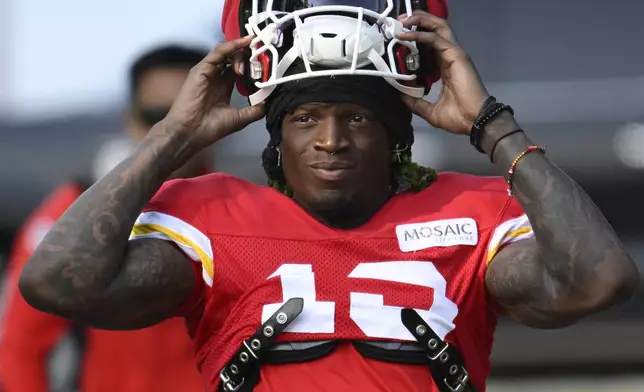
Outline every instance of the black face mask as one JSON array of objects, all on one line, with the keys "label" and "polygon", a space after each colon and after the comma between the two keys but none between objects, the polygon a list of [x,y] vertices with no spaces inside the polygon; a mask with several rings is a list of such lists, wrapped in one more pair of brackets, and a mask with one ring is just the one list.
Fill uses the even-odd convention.
[{"label": "black face mask", "polygon": [[165,118],[170,111],[170,107],[144,107],[136,109],[136,117],[144,124],[150,128]]}]

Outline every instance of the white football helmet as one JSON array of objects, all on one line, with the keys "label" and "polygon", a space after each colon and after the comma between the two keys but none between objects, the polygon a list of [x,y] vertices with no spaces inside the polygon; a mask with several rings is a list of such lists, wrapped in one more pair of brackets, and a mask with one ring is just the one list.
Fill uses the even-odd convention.
[{"label": "white football helmet", "polygon": [[[432,13],[445,18],[447,11],[443,0],[228,0],[224,12],[223,26],[228,40],[249,34],[255,36],[249,47],[249,60],[246,66],[246,92],[252,105],[263,102],[279,84],[312,77],[346,75],[367,75],[385,78],[391,85],[403,93],[420,98],[429,91],[429,86],[436,80],[427,81],[429,77],[425,64],[421,68],[421,56],[415,42],[397,40],[396,35],[405,29],[397,18],[400,14],[411,14],[413,10],[433,8]],[[304,72],[286,74],[288,69],[299,59],[304,63]],[[235,34],[234,21],[237,15],[239,33]],[[235,1],[239,1],[238,14],[234,15]]]}]

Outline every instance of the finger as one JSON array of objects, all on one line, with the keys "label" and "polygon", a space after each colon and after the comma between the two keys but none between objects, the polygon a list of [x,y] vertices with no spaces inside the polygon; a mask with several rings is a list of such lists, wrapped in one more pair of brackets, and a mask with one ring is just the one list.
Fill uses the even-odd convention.
[{"label": "finger", "polygon": [[416,115],[428,121],[433,112],[434,108],[434,104],[422,98],[415,98],[405,94],[401,94],[401,98],[408,108]]},{"label": "finger", "polygon": [[246,107],[239,110],[239,117],[240,125],[242,125],[242,128],[250,124],[263,118],[266,112],[266,103],[264,102],[259,103],[259,104]]},{"label": "finger", "polygon": [[242,76],[244,75],[244,71],[245,59],[244,53],[240,51],[233,53],[232,60],[232,62],[233,68],[236,74]]},{"label": "finger", "polygon": [[439,55],[441,59],[450,62],[452,62],[459,58],[466,58],[467,54],[459,47],[438,34],[434,32],[430,32],[408,31],[410,32],[400,33],[397,37],[402,40],[413,41],[429,46],[435,49]]},{"label": "finger", "polygon": [[230,98],[232,94],[235,84],[235,80],[233,67],[226,67],[222,72],[224,93],[226,97],[230,97],[229,98],[228,102],[230,102]]},{"label": "finger", "polygon": [[409,28],[413,26],[418,26],[430,31],[433,31],[454,44],[458,45],[458,42],[450,26],[447,21],[424,11],[416,10],[411,16],[399,17],[404,27]]},{"label": "finger", "polygon": [[226,42],[216,46],[206,57],[202,62],[213,64],[219,64],[224,63],[227,59],[232,58],[233,54],[250,45],[251,42],[254,37],[255,36],[250,35]]},{"label": "finger", "polygon": [[254,36],[250,35],[245,37],[225,42],[216,46],[202,61],[194,67],[202,73],[212,73],[216,69],[220,69],[227,64],[234,54],[250,44]]}]

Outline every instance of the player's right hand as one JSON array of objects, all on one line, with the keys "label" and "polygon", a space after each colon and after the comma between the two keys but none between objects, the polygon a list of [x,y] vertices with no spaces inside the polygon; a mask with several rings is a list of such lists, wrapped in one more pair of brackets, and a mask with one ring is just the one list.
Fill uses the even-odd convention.
[{"label": "player's right hand", "polygon": [[234,86],[234,74],[243,74],[243,63],[241,55],[241,50],[249,45],[253,37],[248,36],[242,38],[222,43],[216,46],[202,61],[192,68],[187,79],[167,116],[162,122],[166,132],[183,133],[195,149],[199,150],[216,142],[227,135],[241,130],[251,123],[262,118],[265,113],[265,105],[261,104],[240,109],[230,106],[231,93]]}]

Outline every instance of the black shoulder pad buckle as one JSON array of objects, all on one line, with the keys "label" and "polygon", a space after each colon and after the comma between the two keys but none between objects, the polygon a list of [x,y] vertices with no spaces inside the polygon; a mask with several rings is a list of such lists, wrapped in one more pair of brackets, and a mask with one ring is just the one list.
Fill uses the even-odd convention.
[{"label": "black shoulder pad buckle", "polygon": [[226,392],[236,392],[243,386],[246,376],[251,374],[261,357],[266,354],[279,335],[300,315],[303,309],[303,298],[291,298],[282,306],[249,338],[244,341],[239,349],[225,367],[220,371],[221,389]]},{"label": "black shoulder pad buckle", "polygon": [[453,346],[443,341],[430,327],[414,309],[406,308],[401,310],[401,321],[408,330],[427,352],[427,356],[432,377],[438,389],[442,392],[475,392],[475,389],[468,383],[469,377],[468,373],[465,368],[463,360],[457,349]]}]

